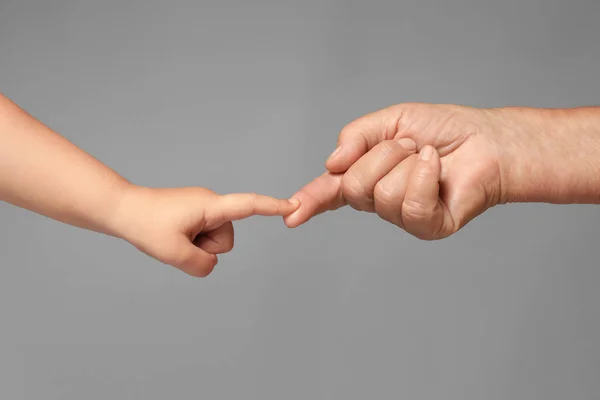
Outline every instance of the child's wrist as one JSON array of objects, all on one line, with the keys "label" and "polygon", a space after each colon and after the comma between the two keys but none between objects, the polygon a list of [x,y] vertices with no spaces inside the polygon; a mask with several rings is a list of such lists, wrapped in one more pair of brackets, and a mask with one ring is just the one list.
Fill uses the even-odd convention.
[{"label": "child's wrist", "polygon": [[130,183],[126,183],[117,189],[115,206],[111,213],[109,220],[111,235],[130,242],[134,239],[136,229],[135,216],[140,207],[139,202],[139,191],[145,188]]}]

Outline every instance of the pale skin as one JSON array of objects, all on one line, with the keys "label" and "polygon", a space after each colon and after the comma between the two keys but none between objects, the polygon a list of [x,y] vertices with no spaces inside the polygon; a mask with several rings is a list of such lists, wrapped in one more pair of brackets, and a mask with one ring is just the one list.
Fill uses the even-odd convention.
[{"label": "pale skin", "polygon": [[542,109],[519,107],[480,109],[457,105],[409,103],[392,106],[364,116],[347,125],[339,134],[338,147],[326,162],[326,172],[308,184],[294,195],[301,203],[300,209],[283,219],[289,227],[297,227],[318,214],[348,205],[357,210],[375,213],[420,239],[431,240],[441,239],[452,235],[490,207],[511,202],[540,202],[558,204],[600,204],[600,107],[585,107],[566,109]]},{"label": "pale skin", "polygon": [[410,103],[396,105],[364,116],[347,125],[339,135],[338,148],[325,163],[326,172],[304,187],[288,200],[253,194],[218,194],[201,187],[157,189],[134,185],[32,117],[7,98],[0,94],[0,199],[68,224],[124,239],[142,251],[193,276],[206,277],[217,263],[217,256],[233,248],[233,221],[256,215],[283,216],[288,227],[298,227],[320,213],[348,205],[357,210],[375,213],[420,239],[435,240],[450,236],[486,210],[499,204],[515,202],[541,202],[559,204],[600,204],[600,107],[584,107],[568,109],[541,109],[518,107],[483,109],[454,105]]},{"label": "pale skin", "polygon": [[136,186],[31,116],[6,97],[0,94],[0,200],[71,225],[124,239],[140,250],[162,262],[173,266],[192,276],[205,277],[212,271],[218,260],[217,255],[231,251],[234,244],[233,221],[257,215],[270,216],[285,216],[296,210],[298,202],[250,193],[220,195],[202,187],[168,188],[161,189]]}]

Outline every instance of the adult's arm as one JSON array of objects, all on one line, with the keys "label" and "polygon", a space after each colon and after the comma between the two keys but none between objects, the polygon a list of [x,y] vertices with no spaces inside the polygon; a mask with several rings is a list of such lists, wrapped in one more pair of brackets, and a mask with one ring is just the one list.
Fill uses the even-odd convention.
[{"label": "adult's arm", "polygon": [[320,213],[348,205],[360,211],[374,212],[387,221],[422,239],[439,239],[451,235],[487,209],[498,204],[514,202],[542,202],[559,204],[584,203],[600,204],[600,107],[584,107],[565,109],[548,109],[517,107],[487,109],[445,104],[403,103],[368,114],[348,124],[340,133],[337,147],[325,164],[327,171],[294,194],[302,204],[298,210],[284,219],[289,227],[299,226]]},{"label": "adult's arm", "polygon": [[503,189],[503,197],[500,202],[542,202],[558,204],[587,203],[592,204],[600,204],[600,107],[583,107],[567,109],[541,109],[518,107],[508,107],[492,110],[493,120],[501,133],[498,140]]}]

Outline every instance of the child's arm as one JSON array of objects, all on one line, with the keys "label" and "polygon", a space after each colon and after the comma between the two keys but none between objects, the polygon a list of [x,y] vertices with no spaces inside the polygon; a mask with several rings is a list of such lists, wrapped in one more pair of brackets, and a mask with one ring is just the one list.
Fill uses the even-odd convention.
[{"label": "child's arm", "polygon": [[35,212],[72,225],[115,236],[119,235],[115,222],[114,214],[129,184],[126,180],[35,119],[8,99],[0,94],[0,199]]},{"label": "child's arm", "polygon": [[143,251],[165,263],[173,265],[192,275],[205,277],[216,263],[216,254],[230,250],[233,245],[233,229],[229,221],[256,215],[288,215],[298,206],[287,201],[254,194],[221,196],[203,188],[153,189],[135,186],[31,116],[0,93],[0,201],[4,201],[71,225],[125,239]]}]

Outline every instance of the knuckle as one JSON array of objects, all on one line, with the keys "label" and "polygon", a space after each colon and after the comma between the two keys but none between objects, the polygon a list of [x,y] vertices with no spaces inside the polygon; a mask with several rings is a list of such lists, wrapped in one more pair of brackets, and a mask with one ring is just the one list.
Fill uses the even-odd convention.
[{"label": "knuckle", "polygon": [[385,204],[392,204],[399,200],[398,190],[392,185],[386,182],[379,181],[376,185],[374,189],[374,193],[375,201]]},{"label": "knuckle", "polygon": [[416,168],[413,173],[414,174],[412,178],[418,181],[422,181],[425,180],[429,178],[431,174],[431,168],[428,166],[421,166],[420,168]]},{"label": "knuckle", "polygon": [[415,108],[415,104],[411,103],[403,103],[405,104],[400,104],[390,107],[392,115],[396,116],[395,117],[395,129],[396,133],[403,132],[410,132],[412,127],[411,116],[409,111]]},{"label": "knuckle", "polygon": [[364,194],[364,189],[360,181],[354,173],[348,173],[343,176],[342,181],[342,191],[346,199],[359,200]]},{"label": "knuckle", "polygon": [[366,190],[364,186],[355,174],[349,173],[342,178],[342,193],[344,198],[352,208],[359,210],[368,209],[368,205],[374,202],[373,194]]},{"label": "knuckle", "polygon": [[404,219],[410,221],[422,221],[427,220],[433,215],[433,210],[418,200],[406,199],[402,206],[402,214]]},{"label": "knuckle", "polygon": [[381,140],[380,136],[382,125],[381,116],[382,118],[382,110],[374,112],[362,116],[347,124],[340,132],[338,142],[341,143],[350,140],[356,140],[358,139],[363,141],[367,144],[377,142]]},{"label": "knuckle", "polygon": [[395,153],[397,149],[397,147],[393,141],[387,140],[382,142],[377,145],[379,153],[385,158],[389,157]]}]

